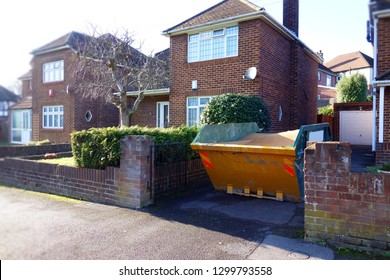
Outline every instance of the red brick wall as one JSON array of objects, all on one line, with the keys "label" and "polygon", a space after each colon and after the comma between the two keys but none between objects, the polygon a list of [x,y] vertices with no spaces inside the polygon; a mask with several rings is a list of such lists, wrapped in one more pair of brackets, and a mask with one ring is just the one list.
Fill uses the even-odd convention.
[{"label": "red brick wall", "polygon": [[304,168],[305,180],[305,238],[311,241],[325,240],[331,244],[361,249],[386,251],[390,250],[390,174],[351,173],[351,150],[348,143],[328,142],[324,143],[316,143],[308,147],[305,151],[305,164]]},{"label": "red brick wall", "polygon": [[160,102],[169,101],[169,96],[167,95],[165,96],[149,96],[145,97],[143,101],[141,102],[137,112],[134,113],[132,117],[131,122],[132,125],[136,125],[152,127],[156,127],[156,118],[157,102]]},{"label": "red brick wall", "polygon": [[390,18],[381,18],[378,22],[378,53],[377,57],[378,61],[377,60],[378,66],[378,74],[382,74],[390,69]]},{"label": "red brick wall", "polygon": [[[318,80],[318,85],[327,86],[327,75],[329,75],[325,72],[321,72],[323,71],[319,70],[321,74],[320,76],[320,80]],[[336,85],[336,77],[331,75],[331,87],[335,87]]]},{"label": "red brick wall", "polygon": [[[229,93],[240,93],[258,95],[268,104],[272,122],[271,131],[280,131],[296,128],[303,123],[315,123],[316,119],[317,78],[318,63],[307,56],[300,45],[297,46],[261,19],[239,23],[239,55],[235,57],[207,61],[203,62],[187,63],[187,35],[180,35],[171,37],[172,82],[170,98],[170,113],[171,125],[176,126],[186,123],[186,97],[193,96],[205,96]],[[243,80],[242,76],[247,69],[253,66],[257,68],[258,74],[255,81]],[[198,80],[198,90],[192,91],[191,86],[191,80]],[[282,105],[283,115],[282,121],[278,121],[278,107]],[[292,60],[294,48],[297,56],[295,67]],[[297,77],[299,71],[300,80],[295,80],[295,88],[293,77]]]},{"label": "red brick wall", "polygon": [[[378,22],[378,53],[377,57],[378,69],[378,75],[382,74],[390,69],[390,18],[381,18]],[[384,143],[378,143],[379,122],[379,118],[377,116],[377,133],[376,137],[377,141],[376,162],[379,164],[381,163],[390,162],[390,109],[390,87],[386,87],[384,97],[384,106],[385,110],[384,119]],[[379,88],[377,91],[377,102],[378,114],[379,112]]]},{"label": "red brick wall", "polygon": [[[96,99],[85,98],[81,92],[70,91],[70,93],[66,93],[66,89],[69,84],[71,90],[76,78],[72,77],[70,64],[72,52],[69,50],[61,50],[34,56],[32,63],[32,87],[33,96],[32,100],[33,128],[33,141],[38,141],[48,139],[52,142],[59,143],[66,143],[70,142],[70,133],[75,130],[87,129],[91,127],[98,127],[117,126],[119,123],[119,113],[117,108],[111,104],[105,104],[102,100]],[[55,106],[58,105],[64,105],[64,129],[42,129],[42,106]],[[43,83],[42,72],[42,65],[47,62],[51,62],[64,59],[64,81],[48,83]],[[89,109],[93,116],[91,122],[87,122],[84,116]],[[54,90],[54,96],[49,96],[49,90]]]},{"label": "red brick wall", "polygon": [[31,84],[32,80],[30,79],[26,79],[28,80],[23,80],[22,83],[22,95],[23,97],[30,96],[32,95],[32,91]]},{"label": "red brick wall", "polygon": [[327,88],[319,87],[318,90],[318,94],[319,94],[321,99],[325,99],[336,98],[336,92],[335,88]]},{"label": "red brick wall", "polygon": [[[121,168],[107,167],[103,170],[69,167],[17,158],[0,158],[0,182],[10,184],[16,187],[37,191],[61,195],[84,200],[133,208],[140,208],[152,203],[156,193],[150,194],[152,168],[154,168],[153,157],[150,157],[150,152],[153,142],[149,136],[126,136],[121,142]],[[177,177],[185,178],[188,185],[207,179],[207,174],[200,159],[185,162],[186,168]],[[181,180],[164,180],[162,177],[159,186],[166,189],[185,187]],[[27,149],[22,149],[21,153],[25,153]],[[129,162],[133,164],[124,164]]]}]

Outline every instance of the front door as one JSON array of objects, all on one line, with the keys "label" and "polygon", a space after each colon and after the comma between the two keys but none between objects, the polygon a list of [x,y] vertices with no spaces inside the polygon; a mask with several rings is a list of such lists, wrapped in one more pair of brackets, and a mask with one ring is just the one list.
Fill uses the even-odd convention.
[{"label": "front door", "polygon": [[156,127],[165,128],[167,128],[169,125],[169,102],[157,102],[156,117]]},{"label": "front door", "polygon": [[31,110],[14,110],[16,111],[12,111],[12,115],[11,116],[12,120],[11,131],[11,143],[23,144],[27,143],[31,141],[32,131],[31,126],[32,128],[31,121]]}]

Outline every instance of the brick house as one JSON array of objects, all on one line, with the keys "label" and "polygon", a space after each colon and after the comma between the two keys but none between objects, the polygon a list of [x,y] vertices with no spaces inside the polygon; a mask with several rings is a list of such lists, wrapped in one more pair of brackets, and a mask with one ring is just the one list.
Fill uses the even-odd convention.
[{"label": "brick house", "polygon": [[[271,131],[281,131],[298,128],[302,124],[316,123],[318,71],[318,64],[322,62],[321,57],[306,46],[298,37],[298,0],[284,0],[284,7],[283,26],[274,19],[263,9],[246,0],[225,0],[194,16],[164,31],[164,35],[170,38],[171,85],[169,95],[169,117],[171,126],[185,125],[198,125],[201,111],[213,96],[228,93],[241,93],[261,96],[269,107],[271,119]],[[257,74],[253,80],[242,78],[246,70],[255,67]]]},{"label": "brick house", "polygon": [[324,65],[320,63],[318,66],[318,107],[321,107],[335,103],[336,95],[336,87],[337,79],[338,75]]},{"label": "brick house", "polygon": [[15,93],[0,85],[0,142],[8,142],[9,120],[9,108],[14,104],[19,101],[19,96],[15,94]]},{"label": "brick house", "polygon": [[10,116],[11,120],[9,130],[9,139],[10,143],[15,144],[24,144],[32,141],[32,74],[31,70],[26,73],[17,79],[21,82],[21,100],[10,108]]},{"label": "brick house", "polygon": [[75,32],[71,32],[43,46],[32,51],[33,57],[31,61],[31,80],[26,78],[23,82],[23,88],[30,87],[32,99],[32,141],[38,141],[47,139],[52,142],[61,143],[70,142],[70,133],[75,130],[81,130],[93,127],[98,127],[117,126],[119,122],[119,111],[114,105],[105,103],[102,99],[93,99],[84,97],[82,92],[76,89],[75,84],[76,78],[71,71],[72,56],[74,56],[77,48],[77,42],[80,42],[85,35]]},{"label": "brick house", "polygon": [[361,74],[365,76],[368,84],[368,89],[371,90],[371,82],[373,78],[373,58],[359,51],[343,54],[337,56],[329,61],[324,63],[325,66],[338,75],[339,79],[344,76],[349,76],[357,73]]},{"label": "brick house", "polygon": [[374,52],[374,79],[372,83],[376,93],[373,99],[373,113],[375,117],[376,124],[373,131],[373,150],[376,151],[376,159],[377,163],[390,162],[390,123],[389,119],[390,111],[390,0],[371,0],[369,5],[370,11],[370,31],[367,37],[368,41],[373,42]]}]

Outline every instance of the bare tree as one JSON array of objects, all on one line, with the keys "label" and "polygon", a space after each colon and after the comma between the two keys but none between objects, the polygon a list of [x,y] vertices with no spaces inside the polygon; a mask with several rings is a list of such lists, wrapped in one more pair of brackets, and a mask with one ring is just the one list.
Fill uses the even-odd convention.
[{"label": "bare tree", "polygon": [[[135,41],[133,35],[126,30],[119,34],[113,35],[109,33],[103,34],[98,34],[95,28],[92,36],[78,34],[74,39],[72,46],[76,54],[73,64],[73,73],[76,78],[76,88],[82,90],[84,96],[95,98],[103,98],[108,102],[115,104],[120,109],[120,127],[131,125],[131,117],[137,110],[144,97],[146,90],[162,88],[167,86],[169,76],[167,62],[151,55],[147,56],[141,52],[142,44],[137,48],[133,47]],[[128,92],[135,92],[137,97],[129,97]]]}]

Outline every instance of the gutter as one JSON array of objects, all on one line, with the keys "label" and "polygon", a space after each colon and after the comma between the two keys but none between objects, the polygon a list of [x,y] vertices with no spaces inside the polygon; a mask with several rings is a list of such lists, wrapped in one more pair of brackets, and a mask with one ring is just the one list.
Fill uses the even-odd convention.
[{"label": "gutter", "polygon": [[[170,88],[160,88],[162,89],[157,89],[145,90],[144,92],[144,96],[156,96],[169,95],[170,91]],[[128,96],[138,96],[140,92],[141,91],[132,91],[125,94]],[[113,94],[116,95],[120,95],[119,91]]]},{"label": "gutter", "polygon": [[67,49],[71,48],[71,46],[67,44],[62,46],[57,47],[44,50],[40,51],[35,51],[35,50],[30,53],[33,55],[38,55],[47,53],[55,51]]}]

